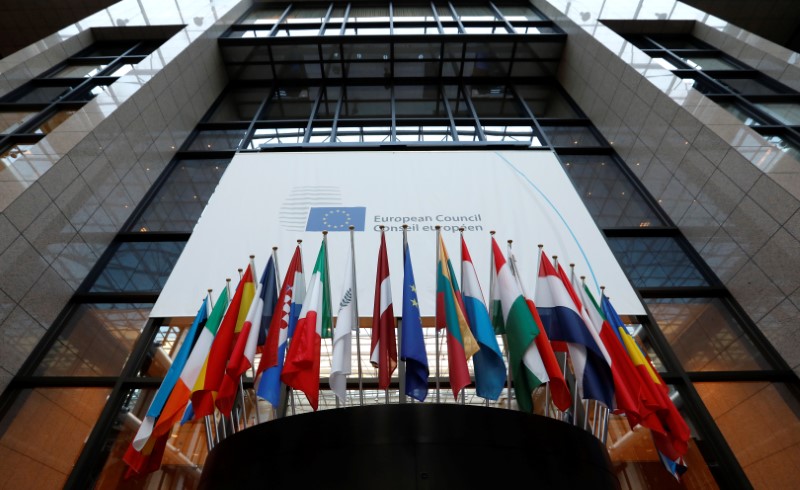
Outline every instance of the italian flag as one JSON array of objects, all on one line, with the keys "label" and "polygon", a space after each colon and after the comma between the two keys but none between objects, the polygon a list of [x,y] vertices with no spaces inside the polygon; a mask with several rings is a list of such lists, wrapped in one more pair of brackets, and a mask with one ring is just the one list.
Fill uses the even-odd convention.
[{"label": "italian flag", "polygon": [[310,281],[307,293],[295,332],[290,343],[280,380],[287,385],[304,393],[314,411],[318,410],[321,338],[324,328],[331,324],[331,309],[329,280],[327,271],[326,244],[323,240]]},{"label": "italian flag", "polygon": [[523,295],[516,282],[511,270],[495,240],[492,237],[493,265],[496,276],[495,291],[500,304],[500,309],[507,338],[512,376],[517,401],[521,410],[533,413],[532,392],[542,384],[550,380],[535,342],[539,330]]}]

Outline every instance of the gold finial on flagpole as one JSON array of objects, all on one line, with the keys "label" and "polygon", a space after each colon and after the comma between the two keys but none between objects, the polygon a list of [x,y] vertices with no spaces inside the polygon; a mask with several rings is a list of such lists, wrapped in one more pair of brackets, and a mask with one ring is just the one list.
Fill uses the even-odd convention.
[{"label": "gold finial on flagpole", "polygon": [[349,230],[354,230],[355,228],[355,226],[354,225],[350,225],[349,228]]},{"label": "gold finial on flagpole", "polygon": [[272,249],[274,251],[275,251],[279,248],[277,246],[273,246]]},{"label": "gold finial on flagpole", "polygon": [[328,233],[328,231],[327,230],[323,230],[322,232],[323,236],[327,235]]},{"label": "gold finial on flagpole", "polygon": [[495,230],[490,230],[490,235],[494,235],[496,233]]},{"label": "gold finial on flagpole", "polygon": [[297,239],[297,243],[300,244],[301,244],[303,240],[301,239]]},{"label": "gold finial on flagpole", "polygon": [[403,229],[407,229],[408,227],[408,225],[407,224],[403,224],[402,227]]},{"label": "gold finial on flagpole", "polygon": [[435,225],[435,229],[438,230],[442,229],[441,228],[441,226],[439,225]]},{"label": "gold finial on flagpole", "polygon": [[380,225],[380,230],[383,231],[384,231],[385,227],[384,225]]}]

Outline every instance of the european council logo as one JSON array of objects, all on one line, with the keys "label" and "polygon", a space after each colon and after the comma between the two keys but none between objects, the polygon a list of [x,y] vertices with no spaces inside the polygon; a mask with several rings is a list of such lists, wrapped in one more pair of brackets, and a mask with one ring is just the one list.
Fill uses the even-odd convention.
[{"label": "european council logo", "polygon": [[311,207],[309,212],[306,231],[349,231],[349,227],[352,225],[355,231],[364,231],[365,223],[366,207]]}]

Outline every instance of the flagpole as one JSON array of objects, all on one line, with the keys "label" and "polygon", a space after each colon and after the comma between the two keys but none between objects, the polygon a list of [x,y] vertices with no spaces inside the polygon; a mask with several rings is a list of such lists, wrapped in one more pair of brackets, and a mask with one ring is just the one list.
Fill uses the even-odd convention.
[{"label": "flagpole", "polygon": [[[504,347],[504,354],[506,358],[506,365],[508,366],[507,379],[507,398],[506,403],[507,409],[511,410],[511,399],[512,395],[511,391],[512,387],[512,367],[510,359],[510,352],[508,348],[507,334],[503,333],[502,335]],[[494,248],[490,242],[490,280],[490,303],[494,309],[494,293],[496,272],[495,267]],[[494,239],[495,231],[491,230],[490,235],[492,242]],[[493,314],[492,318],[494,318],[494,311]]]},{"label": "flagpole", "polygon": [[[324,273],[325,281],[329,280],[328,244],[327,239],[328,231],[323,229],[322,233],[323,237],[323,244],[325,261],[324,266]],[[331,360],[333,356],[334,326],[331,318],[331,330],[330,334],[331,344]],[[335,408],[340,408],[340,401],[338,396],[334,393]],[[324,296],[324,281],[322,285]],[[322,335],[325,332],[320,332],[322,337]],[[319,314],[324,315],[324,312]],[[336,322],[338,323],[338,317]],[[320,340],[322,343],[322,338]],[[338,327],[337,323],[336,327]]]},{"label": "flagpole", "polygon": [[[209,452],[215,446],[214,439],[214,435],[211,429],[211,424],[209,420],[210,416],[208,414],[204,418],[204,422],[206,430],[207,444]],[[210,287],[207,291],[207,295],[209,303],[209,307],[207,309],[213,309],[213,299],[211,294],[213,290]],[[217,433],[217,435],[217,441],[219,438]]]},{"label": "flagpole", "polygon": [[[524,299],[527,304],[529,297],[520,277],[520,273],[517,267],[516,258],[512,250],[512,246],[513,240],[507,240],[508,260],[512,273],[522,294]],[[532,394],[531,395],[532,410],[534,406]],[[509,375],[511,372],[511,364],[509,361]],[[510,409],[510,402],[509,407]]]},{"label": "flagpole", "polygon": [[349,227],[351,247],[351,258],[352,268],[350,272],[352,274],[353,294],[353,302],[355,313],[353,316],[353,325],[350,326],[351,330],[354,326],[356,331],[357,351],[357,362],[358,376],[359,396],[360,406],[364,405],[363,377],[361,353],[360,338],[360,320],[358,312],[358,292],[356,283],[355,262],[354,239],[354,233],[355,227],[351,224]]},{"label": "flagpole", "polygon": [[[384,241],[385,231],[385,226],[381,224],[380,228],[381,238],[381,242],[383,245]],[[385,404],[388,405],[390,400],[389,395],[389,390],[388,385],[385,389]],[[379,384],[380,382],[380,362],[379,365],[379,372],[378,370],[379,378]],[[391,376],[389,376],[389,384],[391,384]],[[381,295],[383,294],[382,285],[381,287]],[[378,313],[382,316],[383,310]],[[379,253],[379,263],[380,261],[380,251]],[[386,340],[381,338],[381,342],[382,341]]]},{"label": "flagpole", "polygon": [[[459,266],[460,272],[459,281],[463,288],[463,251],[460,242],[459,244]],[[461,405],[465,405],[465,396],[466,386],[461,391]],[[465,229],[463,226],[459,228],[460,238],[463,242],[463,233]]]},{"label": "flagpole", "polygon": [[[436,402],[440,403],[440,363],[439,356],[440,358],[439,335],[439,327],[436,321],[436,314],[435,316],[434,328],[435,334],[435,363],[436,385]],[[441,228],[440,224],[435,226],[436,234],[436,282],[438,282],[440,251],[440,238]]]},{"label": "flagpole", "polygon": [[[405,391],[406,385],[406,380],[405,363],[402,359],[402,342],[404,326],[405,326],[404,321],[405,319],[401,317],[397,331],[398,331],[397,342],[400,347],[401,353],[398,360],[399,382],[399,403],[403,404],[407,402]],[[407,241],[407,231],[408,227],[407,223],[402,225],[403,231],[403,250],[404,272],[405,275],[405,265]],[[407,293],[403,290],[403,296]]]},{"label": "flagpole", "polygon": [[[546,417],[550,417],[550,409],[552,398],[549,381],[545,386],[545,408],[544,412]],[[543,244],[538,244],[537,264],[535,269],[537,277],[541,266],[541,256],[543,249]]]}]

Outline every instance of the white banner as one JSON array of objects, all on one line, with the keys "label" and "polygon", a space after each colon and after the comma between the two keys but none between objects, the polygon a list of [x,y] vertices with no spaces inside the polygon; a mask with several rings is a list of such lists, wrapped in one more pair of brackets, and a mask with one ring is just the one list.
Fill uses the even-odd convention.
[{"label": "white banner", "polygon": [[348,226],[356,226],[355,239],[359,316],[372,317],[380,226],[385,225],[395,314],[400,317],[403,285],[402,225],[407,223],[409,244],[422,316],[435,315],[435,226],[439,224],[455,271],[460,275],[459,227],[465,227],[464,236],[486,297],[489,291],[490,230],[495,230],[498,243],[505,253],[510,239],[528,295],[534,296],[538,243],[569,272],[569,264],[574,262],[577,275],[584,277],[597,298],[602,284],[620,314],[644,314],[644,309],[601,234],[554,155],[546,151],[338,152],[248,153],[235,156],[222,177],[151,313],[151,317],[194,316],[207,289],[212,287],[214,300],[230,277],[232,289],[238,283],[238,268],[246,268],[250,255],[255,255],[256,271],[260,278],[273,246],[277,246],[281,281],[299,238],[302,242],[304,270],[309,278],[322,240],[322,230],[327,230],[333,305],[339,302],[350,244]]}]

